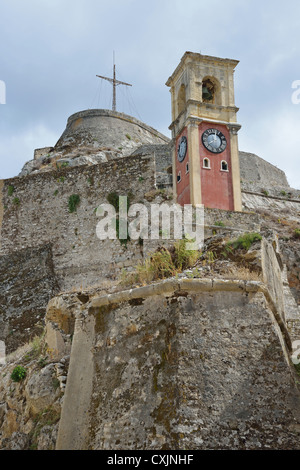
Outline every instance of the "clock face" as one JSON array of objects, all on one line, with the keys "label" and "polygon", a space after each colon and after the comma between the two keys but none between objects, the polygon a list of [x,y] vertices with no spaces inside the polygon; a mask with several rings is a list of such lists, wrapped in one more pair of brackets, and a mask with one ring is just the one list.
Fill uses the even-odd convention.
[{"label": "clock face", "polygon": [[223,152],[226,148],[227,144],[225,136],[219,130],[215,129],[207,129],[202,135],[202,140],[203,144],[206,148],[208,150],[213,153],[219,153]]},{"label": "clock face", "polygon": [[184,159],[186,155],[187,151],[187,139],[184,135],[183,137],[181,137],[179,145],[177,150],[177,154],[179,162],[182,162]]}]

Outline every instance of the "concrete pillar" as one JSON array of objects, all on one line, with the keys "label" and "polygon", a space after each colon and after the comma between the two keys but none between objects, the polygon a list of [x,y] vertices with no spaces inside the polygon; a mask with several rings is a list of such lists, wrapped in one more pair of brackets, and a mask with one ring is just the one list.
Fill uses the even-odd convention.
[{"label": "concrete pillar", "polygon": [[80,316],[76,320],[69,368],[66,388],[61,415],[56,446],[56,450],[86,450],[86,444],[88,436],[88,425],[89,419],[88,412],[90,404],[92,392],[94,369],[93,353],[95,320],[91,314],[87,319],[83,320]]},{"label": "concrete pillar", "polygon": [[233,192],[234,206],[234,211],[242,212],[241,184],[240,179],[240,166],[238,146],[238,131],[241,126],[232,124],[228,126],[230,131],[230,139],[231,155],[232,177]]}]

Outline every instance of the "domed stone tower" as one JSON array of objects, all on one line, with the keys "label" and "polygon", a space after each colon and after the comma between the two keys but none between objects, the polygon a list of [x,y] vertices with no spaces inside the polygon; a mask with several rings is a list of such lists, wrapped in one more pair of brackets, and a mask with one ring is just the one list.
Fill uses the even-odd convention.
[{"label": "domed stone tower", "polygon": [[66,128],[54,147],[47,147],[40,149],[36,149],[34,153],[34,159],[25,164],[19,176],[23,176],[36,171],[50,171],[57,167],[66,166],[90,165],[108,161],[117,158],[126,157],[130,155],[140,147],[147,145],[164,145],[169,143],[170,139],[151,127],[135,118],[120,112],[101,109],[91,109],[75,113],[68,118]]}]

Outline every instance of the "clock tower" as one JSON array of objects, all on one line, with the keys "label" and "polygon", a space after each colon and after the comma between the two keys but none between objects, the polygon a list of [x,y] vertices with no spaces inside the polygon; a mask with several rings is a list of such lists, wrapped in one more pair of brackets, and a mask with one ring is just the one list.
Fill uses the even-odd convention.
[{"label": "clock tower", "polygon": [[202,204],[206,207],[235,211],[242,211],[238,143],[238,132],[241,127],[237,122],[236,115],[238,110],[234,102],[234,70],[239,61],[202,55],[198,53],[186,52],[183,56],[180,63],[166,84],[170,88],[172,103],[172,123],[170,127],[175,145],[173,156],[173,185],[177,202],[182,205],[187,204]]}]

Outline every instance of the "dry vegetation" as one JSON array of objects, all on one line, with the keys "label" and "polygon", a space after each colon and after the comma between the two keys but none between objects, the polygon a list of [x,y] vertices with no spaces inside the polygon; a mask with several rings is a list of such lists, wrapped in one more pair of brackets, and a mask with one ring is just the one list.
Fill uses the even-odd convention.
[{"label": "dry vegetation", "polygon": [[171,277],[194,265],[200,255],[200,251],[191,250],[187,250],[186,245],[189,240],[183,239],[178,242],[173,246],[169,248],[160,247],[143,262],[138,264],[135,271],[131,273],[127,273],[124,269],[121,275],[121,284],[124,286],[135,284],[139,284],[143,285],[159,279],[163,279]]},{"label": "dry vegetation", "polygon": [[120,279],[120,286],[145,285],[157,280],[173,277],[184,276],[191,278],[206,278],[204,277],[231,279],[253,280],[257,281],[261,280],[261,270],[260,265],[257,261],[257,252],[253,250],[253,256],[245,256],[250,247],[255,243],[259,243],[259,248],[261,238],[260,234],[254,233],[247,233],[235,240],[226,240],[222,237],[213,237],[207,243],[203,251],[189,251],[186,247],[187,240],[181,240],[173,246],[168,248],[160,247],[143,262],[138,264],[134,272],[128,272],[123,269]]}]

